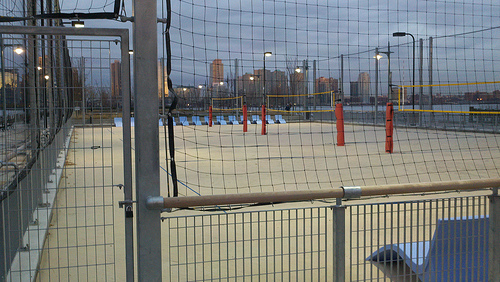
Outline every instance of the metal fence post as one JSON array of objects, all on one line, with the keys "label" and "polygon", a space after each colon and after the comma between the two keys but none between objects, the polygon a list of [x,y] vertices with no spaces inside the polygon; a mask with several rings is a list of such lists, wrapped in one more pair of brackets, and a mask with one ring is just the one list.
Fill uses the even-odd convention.
[{"label": "metal fence post", "polygon": [[488,245],[489,259],[488,276],[490,281],[493,281],[493,277],[500,277],[500,268],[498,267],[500,264],[500,244],[498,244],[498,239],[500,235],[500,197],[498,194],[498,188],[494,188],[493,193],[490,197],[489,223],[489,247]]},{"label": "metal fence post", "polygon": [[136,218],[137,238],[137,272],[139,281],[161,281],[162,277],[161,244],[161,231],[160,210],[147,210],[146,203],[147,198],[151,196],[160,196],[159,147],[159,130],[158,121],[159,117],[158,94],[157,57],[157,4],[155,0],[145,0],[141,1],[134,1],[134,22],[133,27],[135,107],[135,143],[136,185],[137,214]]},{"label": "metal fence post", "polygon": [[333,281],[338,282],[343,282],[345,279],[345,212],[346,206],[339,205],[340,201],[337,201],[337,205],[332,207],[333,213],[333,241],[334,239],[333,248],[334,248],[333,252]]}]

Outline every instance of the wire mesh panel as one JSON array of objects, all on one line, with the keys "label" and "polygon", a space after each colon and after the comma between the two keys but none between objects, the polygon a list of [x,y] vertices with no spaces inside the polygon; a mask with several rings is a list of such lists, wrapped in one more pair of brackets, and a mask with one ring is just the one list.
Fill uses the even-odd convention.
[{"label": "wire mesh panel", "polygon": [[23,57],[2,60],[2,70],[9,69],[9,87],[2,87],[4,100],[3,106],[4,112],[2,135],[2,186],[0,202],[1,245],[0,252],[1,260],[0,277],[8,281],[24,281],[35,278],[40,281],[69,280],[122,280],[125,274],[116,270],[116,255],[124,256],[123,241],[116,242],[116,218],[118,184],[123,184],[122,145],[116,142],[123,143],[122,130],[113,128],[114,118],[119,116],[122,94],[118,79],[113,83],[112,78],[121,75],[121,69],[112,66],[120,64],[120,47],[118,39],[80,39],[59,35],[15,35],[9,35],[9,41],[18,42],[23,48]]},{"label": "wire mesh panel", "polygon": [[486,196],[464,196],[464,197],[374,204],[349,205],[346,213],[348,220],[346,225],[347,263],[346,281],[376,281],[389,279],[393,281],[487,281],[488,265],[488,235],[489,201]]},{"label": "wire mesh panel", "polygon": [[332,275],[333,249],[332,245],[333,229],[331,208],[325,207],[266,210],[248,212],[230,212],[218,211],[212,214],[168,216],[163,218],[164,250],[164,280],[169,281],[243,280],[306,281],[328,281]]},{"label": "wire mesh panel", "polygon": [[[382,0],[368,3],[361,1],[342,3],[318,1],[209,1],[180,1],[162,8],[162,15],[170,16],[171,26],[162,25],[168,34],[163,43],[163,55],[172,54],[160,60],[160,81],[166,82],[165,68],[170,68],[171,90],[158,92],[163,104],[177,98],[176,108],[172,112],[177,122],[173,134],[177,177],[172,182],[180,181],[179,195],[205,195],[288,190],[309,190],[346,185],[368,185],[473,179],[498,177],[500,156],[498,130],[499,80],[497,76],[498,20],[494,13],[500,7],[491,1],[472,4],[447,1],[436,3]],[[168,191],[171,154],[161,155],[165,170],[162,184]],[[393,128],[387,131],[386,103],[394,104]],[[167,151],[167,136],[160,133],[163,150]],[[394,147],[388,154],[385,148],[389,137]]]}]

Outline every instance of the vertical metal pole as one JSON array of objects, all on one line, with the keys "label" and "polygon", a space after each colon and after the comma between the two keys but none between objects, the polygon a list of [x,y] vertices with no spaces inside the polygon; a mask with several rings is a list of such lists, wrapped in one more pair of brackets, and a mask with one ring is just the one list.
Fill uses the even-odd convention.
[{"label": "vertical metal pole", "polygon": [[124,177],[124,201],[131,201],[124,206],[125,212],[125,237],[126,269],[126,282],[134,282],[134,232],[132,197],[133,190],[132,171],[132,160],[131,137],[131,100],[130,77],[129,34],[127,29],[126,35],[121,37],[121,55],[122,61],[121,66],[122,100],[123,141],[123,155]]},{"label": "vertical metal pole", "polygon": [[[305,85],[305,93],[306,95],[304,97],[304,110],[307,111],[308,111],[308,105],[309,83],[308,66],[308,62],[307,60],[303,60],[304,77]],[[308,112],[306,112],[306,120],[308,116]]]},{"label": "vertical metal pole", "polygon": [[[423,40],[422,38],[418,40],[420,45],[419,48],[420,53],[419,60],[419,84],[422,85],[423,85]],[[419,87],[419,110],[423,110],[423,88],[421,87]],[[419,125],[422,126],[422,113],[419,113]]]},{"label": "vertical metal pole", "polygon": [[375,86],[374,113],[374,124],[378,123],[377,122],[378,101],[378,91],[379,71],[379,61],[380,57],[378,46],[375,50],[376,53],[375,58]]},{"label": "vertical metal pole", "polygon": [[498,244],[498,239],[500,235],[500,197],[498,194],[498,188],[494,188],[493,193],[490,197],[489,224],[489,231],[488,254],[489,252],[488,273],[489,281],[495,280],[494,276],[495,277],[500,277],[500,268],[498,267],[500,264],[500,244]]},{"label": "vertical metal pole", "polygon": [[339,93],[340,94],[338,98],[342,104],[344,101],[344,66],[344,56],[342,53],[341,58],[341,74],[340,81],[341,79]]},{"label": "vertical metal pole", "polygon": [[[388,50],[387,54],[388,70],[388,97],[392,97],[392,77],[390,61],[390,54],[392,53],[390,49],[390,43],[388,40]],[[389,100],[388,102],[390,103],[393,102]]]},{"label": "vertical metal pole", "polygon": [[160,210],[148,210],[146,206],[147,197],[160,196],[159,151],[159,135],[157,95],[158,91],[157,68],[157,38],[156,34],[157,28],[156,24],[157,6],[155,0],[145,0],[141,1],[134,1],[134,20],[133,29],[134,59],[135,115],[135,134],[136,190],[137,212],[136,222],[137,230],[137,253],[138,281],[162,281],[161,244]]},{"label": "vertical metal pole", "polygon": [[[316,70],[317,66],[316,64],[316,60],[313,60],[313,77],[312,81],[313,85],[313,94],[317,93],[316,81],[317,75]],[[314,95],[313,98],[313,109],[316,110],[316,95]]]},{"label": "vertical metal pole", "polygon": [[[238,76],[238,60],[236,57],[235,62],[235,70],[234,87],[234,96],[235,98],[238,97],[239,88],[238,81],[239,83]],[[236,118],[238,118],[239,112],[237,104],[239,102],[236,102]],[[241,109],[243,105],[240,105]],[[238,101],[236,98],[235,101]]]},{"label": "vertical metal pole", "polygon": [[2,89],[2,107],[3,127],[5,131],[7,129],[7,125],[6,104],[6,100],[5,73],[5,69],[4,48],[4,43],[3,36],[4,35],[0,34],[0,44],[1,54],[0,52],[1,60],[1,69]]},{"label": "vertical metal pole", "polygon": [[334,270],[333,277],[333,281],[338,282],[343,282],[345,279],[345,215],[345,206],[340,205],[342,199],[337,199],[337,205],[332,208],[333,212],[333,248],[334,252],[333,257],[333,266]]},{"label": "vertical metal pole", "polygon": [[[433,84],[433,37],[429,37],[429,60],[428,64],[429,81],[429,85],[431,85]],[[432,110],[433,108],[433,91],[432,86],[430,86],[429,89],[429,109]]]}]

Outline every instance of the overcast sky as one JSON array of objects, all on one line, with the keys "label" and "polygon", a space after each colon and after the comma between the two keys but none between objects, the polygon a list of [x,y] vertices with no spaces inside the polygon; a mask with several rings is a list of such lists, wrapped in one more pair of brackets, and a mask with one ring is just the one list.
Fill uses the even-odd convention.
[{"label": "overcast sky", "polygon": [[[412,33],[417,40],[416,53],[417,71],[419,66],[419,38],[424,39],[424,85],[428,80],[428,55],[429,37],[434,37],[434,83],[444,83],[500,80],[498,74],[500,43],[500,4],[497,0],[469,1],[432,1],[360,0],[356,1],[308,0],[265,1],[247,0],[172,0],[172,26],[171,30],[173,61],[172,78],[174,85],[195,85],[208,83],[209,63],[217,58],[222,59],[225,66],[224,73],[234,72],[234,59],[239,59],[239,75],[263,68],[263,52],[271,51],[274,55],[266,60],[266,69],[286,71],[286,61],[298,61],[309,60],[309,66],[316,59],[319,76],[339,78],[340,74],[340,55],[344,53],[344,87],[348,89],[347,82],[356,80],[359,72],[369,72],[373,83],[375,67],[375,47],[387,52],[388,41],[392,45],[391,64],[394,84],[406,85],[411,84],[412,58],[412,40],[409,36],[397,38],[392,37],[392,32],[403,31]],[[112,11],[114,2],[109,0],[61,0],[63,12],[80,11]],[[387,60],[385,55],[380,61],[380,83],[387,86]],[[159,39],[159,57],[165,53],[162,38],[163,25],[159,23],[157,35]],[[132,24],[108,21],[105,26],[131,28]],[[158,18],[165,17],[164,2],[158,1]],[[125,0],[125,10],[128,16],[132,16],[132,4],[130,0]],[[85,25],[103,27],[102,21],[89,21]]]}]

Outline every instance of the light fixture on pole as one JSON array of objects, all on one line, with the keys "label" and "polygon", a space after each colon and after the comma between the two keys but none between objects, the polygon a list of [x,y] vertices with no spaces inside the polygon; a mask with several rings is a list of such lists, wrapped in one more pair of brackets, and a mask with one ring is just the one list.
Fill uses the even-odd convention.
[{"label": "light fixture on pole", "polygon": [[71,23],[73,27],[78,28],[83,28],[84,26],[84,21],[78,20],[76,21],[72,21]]},{"label": "light fixture on pole", "polygon": [[[411,33],[405,32],[394,32],[393,35],[393,37],[403,37],[408,35],[412,37],[413,41],[413,67],[412,84],[415,85],[415,38]],[[413,111],[415,108],[415,87],[412,87],[412,99]]]}]

